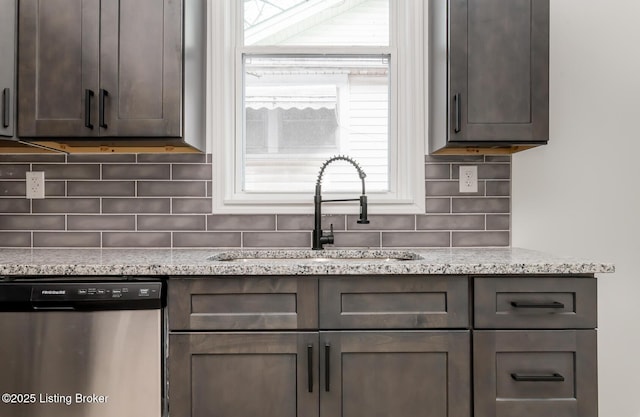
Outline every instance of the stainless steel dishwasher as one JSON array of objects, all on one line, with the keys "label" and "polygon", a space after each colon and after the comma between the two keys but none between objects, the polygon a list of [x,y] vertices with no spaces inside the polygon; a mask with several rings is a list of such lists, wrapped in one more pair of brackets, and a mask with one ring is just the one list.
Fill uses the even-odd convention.
[{"label": "stainless steel dishwasher", "polygon": [[160,417],[166,414],[164,395],[164,328],[163,307],[165,303],[165,293],[162,281],[87,278],[80,280],[0,280],[0,417]]}]

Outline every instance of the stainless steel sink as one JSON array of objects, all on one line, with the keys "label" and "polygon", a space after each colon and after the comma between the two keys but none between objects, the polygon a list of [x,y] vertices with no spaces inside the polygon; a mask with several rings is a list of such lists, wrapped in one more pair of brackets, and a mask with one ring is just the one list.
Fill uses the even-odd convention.
[{"label": "stainless steel sink", "polygon": [[208,258],[209,261],[226,262],[271,262],[275,261],[322,262],[386,262],[408,261],[422,259],[420,255],[414,252],[398,250],[359,250],[355,249],[317,250],[281,250],[239,250],[220,252]]}]

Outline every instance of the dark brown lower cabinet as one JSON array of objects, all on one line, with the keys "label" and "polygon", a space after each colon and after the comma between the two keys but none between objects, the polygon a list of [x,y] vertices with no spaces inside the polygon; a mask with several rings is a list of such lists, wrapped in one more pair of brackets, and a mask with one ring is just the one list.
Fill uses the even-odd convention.
[{"label": "dark brown lower cabinet", "polygon": [[453,276],[245,277],[173,278],[169,281],[168,302],[169,324],[169,404],[171,417],[580,417],[597,417],[597,391],[596,282],[593,277],[545,276]]},{"label": "dark brown lower cabinet", "polygon": [[338,417],[463,417],[470,416],[470,336],[468,331],[338,331],[334,332],[242,333],[186,333],[170,335],[169,383],[170,413],[177,416],[273,417],[306,416]]},{"label": "dark brown lower cabinet", "polygon": [[225,417],[294,417],[298,416],[317,417],[319,412],[318,401],[319,396],[318,373],[318,332],[262,333],[248,333],[202,333],[170,334],[169,339],[170,348],[169,365],[169,404],[171,416],[192,417],[220,416]]},{"label": "dark brown lower cabinet", "polygon": [[470,337],[468,331],[385,331],[359,332],[346,331],[342,332],[320,332],[321,363],[320,412],[321,417],[446,417],[470,416]]},{"label": "dark brown lower cabinet", "polygon": [[474,382],[474,417],[537,417],[541,416],[566,417],[597,417],[597,346],[595,330],[540,330],[512,331],[474,331],[473,338]]}]

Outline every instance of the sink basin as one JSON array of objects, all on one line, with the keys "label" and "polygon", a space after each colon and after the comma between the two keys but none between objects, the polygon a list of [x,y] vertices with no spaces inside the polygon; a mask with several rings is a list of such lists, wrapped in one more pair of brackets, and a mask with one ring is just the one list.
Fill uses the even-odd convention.
[{"label": "sink basin", "polygon": [[367,250],[348,249],[344,250],[247,250],[227,251],[216,254],[207,259],[211,261],[226,262],[262,262],[277,261],[322,262],[338,262],[342,261],[355,262],[384,262],[407,261],[421,259],[423,258],[414,252],[398,250]]}]

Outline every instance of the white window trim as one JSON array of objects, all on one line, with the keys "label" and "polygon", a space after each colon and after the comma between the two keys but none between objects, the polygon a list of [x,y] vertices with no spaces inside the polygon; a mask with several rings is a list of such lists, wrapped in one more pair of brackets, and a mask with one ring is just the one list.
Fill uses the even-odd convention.
[{"label": "white window trim", "polygon": [[[391,142],[397,143],[397,162],[395,172],[390,172],[390,180],[397,185],[397,198],[392,201],[384,201],[369,194],[369,214],[425,213],[424,161],[427,126],[427,22],[427,0],[390,0],[392,18],[390,47],[372,47],[358,48],[355,53],[392,51],[391,74],[391,90],[398,93],[390,95],[392,114],[390,119]],[[235,192],[236,153],[236,132],[240,132],[242,120],[236,117],[241,95],[241,87],[237,80],[242,69],[241,55],[236,48],[236,41],[242,37],[242,25],[231,25],[243,3],[236,0],[217,0],[207,3],[207,118],[206,125],[207,137],[212,145],[213,157],[213,182],[212,193],[214,213],[313,213],[313,189],[309,190],[308,196],[277,194],[244,194]],[[357,213],[358,205],[335,204],[323,207],[324,213]],[[346,47],[331,48],[334,53],[354,53],[353,49]],[[296,52],[294,47],[273,47],[274,52]],[[395,30],[394,23],[400,21],[402,30]],[[253,47],[243,47],[241,52],[251,52]],[[327,198],[335,198],[335,195],[322,195]],[[409,138],[409,140],[394,140],[394,138]],[[258,50],[264,52],[264,46]]]}]

